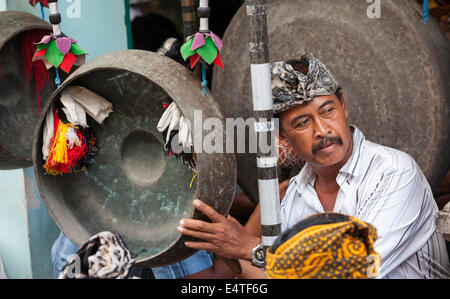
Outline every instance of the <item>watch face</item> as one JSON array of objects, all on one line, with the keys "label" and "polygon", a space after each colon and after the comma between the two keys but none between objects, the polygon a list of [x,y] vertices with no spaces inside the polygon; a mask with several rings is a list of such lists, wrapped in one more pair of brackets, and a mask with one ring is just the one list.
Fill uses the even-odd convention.
[{"label": "watch face", "polygon": [[255,258],[259,261],[264,261],[265,259],[264,253],[264,249],[262,248],[260,249],[258,249],[255,253]]},{"label": "watch face", "polygon": [[265,266],[265,248],[261,245],[263,244],[258,244],[257,247],[254,248],[252,252],[252,260],[251,262],[254,266],[262,268]]}]

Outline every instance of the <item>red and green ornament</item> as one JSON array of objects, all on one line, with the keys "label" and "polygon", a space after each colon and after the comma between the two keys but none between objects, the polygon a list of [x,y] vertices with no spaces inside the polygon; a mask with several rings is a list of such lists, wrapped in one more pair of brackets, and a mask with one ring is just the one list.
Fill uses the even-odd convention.
[{"label": "red and green ornament", "polygon": [[181,47],[181,54],[184,60],[190,59],[190,65],[193,70],[197,62],[201,59],[209,65],[213,64],[218,66],[223,69],[224,69],[221,59],[220,54],[223,44],[221,39],[215,34],[211,32],[207,33],[203,33],[199,32],[189,38],[187,42]]},{"label": "red and green ornament", "polygon": [[78,46],[76,41],[71,38],[63,36],[64,37],[58,37],[53,34],[44,36],[40,42],[38,43],[37,50],[34,55],[33,61],[42,60],[48,69],[52,67],[59,68],[65,72],[69,73],[73,65],[81,65],[85,63],[85,56],[88,54]]}]

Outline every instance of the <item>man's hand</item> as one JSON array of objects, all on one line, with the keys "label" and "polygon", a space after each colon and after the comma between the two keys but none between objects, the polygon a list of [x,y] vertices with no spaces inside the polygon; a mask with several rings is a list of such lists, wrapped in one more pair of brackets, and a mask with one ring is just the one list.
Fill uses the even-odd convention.
[{"label": "man's hand", "polygon": [[203,240],[200,242],[185,242],[186,246],[194,249],[205,250],[212,252],[220,256],[231,259],[240,259],[251,260],[251,251],[258,243],[260,238],[250,235],[247,231],[240,223],[230,216],[226,217],[216,212],[213,208],[197,199],[192,203],[196,209],[206,215],[213,223],[209,223],[204,221],[192,219],[182,219],[178,228],[180,233]]}]

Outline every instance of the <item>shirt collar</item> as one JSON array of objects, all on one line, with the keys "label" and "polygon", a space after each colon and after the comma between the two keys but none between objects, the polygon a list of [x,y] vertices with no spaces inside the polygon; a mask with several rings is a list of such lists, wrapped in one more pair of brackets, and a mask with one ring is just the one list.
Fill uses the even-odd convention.
[{"label": "shirt collar", "polygon": [[353,145],[352,154],[344,165],[339,172],[341,173],[348,174],[352,176],[359,176],[359,169],[357,165],[360,160],[362,150],[364,146],[365,141],[365,137],[363,133],[354,125],[350,125],[350,129],[353,137]]},{"label": "shirt collar", "polygon": [[[354,125],[350,125],[350,129],[353,137],[353,146],[352,153],[348,160],[340,170],[339,172],[341,173],[350,175],[351,177],[359,175],[359,170],[357,167],[363,146],[364,146],[365,138],[364,134]],[[297,185],[301,194],[308,183],[313,183],[315,179],[316,175],[313,170],[309,165],[307,162],[297,177]]]}]

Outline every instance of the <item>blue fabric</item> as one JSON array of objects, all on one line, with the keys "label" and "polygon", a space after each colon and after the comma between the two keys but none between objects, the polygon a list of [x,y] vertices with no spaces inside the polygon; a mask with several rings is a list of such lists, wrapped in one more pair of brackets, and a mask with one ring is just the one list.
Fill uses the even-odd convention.
[{"label": "blue fabric", "polygon": [[68,239],[64,234],[60,233],[60,234],[54,243],[51,250],[51,256],[54,268],[54,275],[56,279],[58,275],[64,267],[68,262],[69,258],[78,251],[78,246]]},{"label": "blue fabric", "polygon": [[160,279],[176,279],[185,277],[200,272],[209,268],[213,266],[213,257],[212,253],[202,250],[201,250],[196,253],[190,257],[177,263],[170,265],[156,268],[152,268],[155,278]]},{"label": "blue fabric", "polygon": [[[174,264],[166,266],[154,268],[152,270],[156,279],[176,279],[181,278],[200,272],[213,266],[213,254],[203,250],[184,260]],[[60,272],[68,262],[69,258],[78,251],[78,247],[63,234],[61,232],[58,238],[57,238],[52,247],[51,256],[54,267],[54,274],[56,279]]]}]

